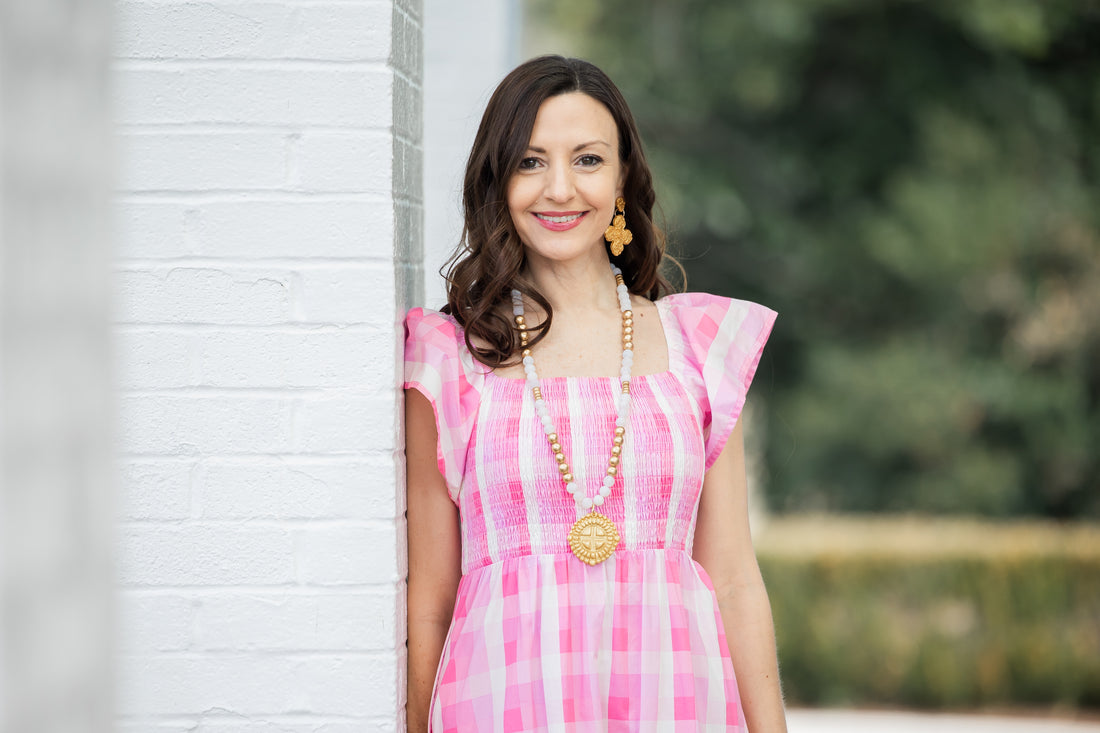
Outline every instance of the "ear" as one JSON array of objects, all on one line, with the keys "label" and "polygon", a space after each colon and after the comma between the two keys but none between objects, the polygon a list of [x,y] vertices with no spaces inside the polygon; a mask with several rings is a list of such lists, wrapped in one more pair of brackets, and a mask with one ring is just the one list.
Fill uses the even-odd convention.
[{"label": "ear", "polygon": [[627,170],[625,166],[623,166],[620,171],[617,184],[616,197],[620,197],[624,196],[625,181],[627,176]]}]

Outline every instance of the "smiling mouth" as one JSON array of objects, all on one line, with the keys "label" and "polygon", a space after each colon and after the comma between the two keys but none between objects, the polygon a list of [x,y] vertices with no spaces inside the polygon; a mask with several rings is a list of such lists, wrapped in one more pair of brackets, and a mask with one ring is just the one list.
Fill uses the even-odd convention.
[{"label": "smiling mouth", "polygon": [[568,223],[575,221],[584,215],[584,212],[560,216],[551,216],[535,213],[535,216],[542,221],[558,224]]}]

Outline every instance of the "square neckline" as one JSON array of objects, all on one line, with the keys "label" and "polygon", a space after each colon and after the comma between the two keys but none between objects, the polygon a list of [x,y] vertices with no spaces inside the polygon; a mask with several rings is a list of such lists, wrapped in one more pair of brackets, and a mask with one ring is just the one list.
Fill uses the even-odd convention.
[{"label": "square neckline", "polygon": [[[631,381],[663,378],[673,374],[672,363],[673,352],[669,335],[667,310],[665,302],[668,295],[651,302],[656,306],[666,358],[666,368],[660,371],[631,376]],[[579,375],[575,376],[562,376],[538,377],[541,383],[568,381],[617,380],[618,375]],[[487,377],[491,377],[494,381],[506,382],[526,383],[526,377],[506,377],[498,375],[495,369],[489,369],[486,373]],[[470,358],[474,357],[465,346],[465,339],[463,339],[463,347]]]}]

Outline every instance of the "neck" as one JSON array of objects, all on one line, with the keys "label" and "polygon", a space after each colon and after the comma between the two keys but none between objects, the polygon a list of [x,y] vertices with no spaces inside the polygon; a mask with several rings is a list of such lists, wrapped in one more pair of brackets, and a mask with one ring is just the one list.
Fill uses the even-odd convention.
[{"label": "neck", "polygon": [[618,310],[615,282],[610,265],[601,249],[596,255],[581,262],[560,263],[530,258],[528,264],[528,273],[539,291],[549,302],[556,315],[574,313],[590,313],[594,310]]}]

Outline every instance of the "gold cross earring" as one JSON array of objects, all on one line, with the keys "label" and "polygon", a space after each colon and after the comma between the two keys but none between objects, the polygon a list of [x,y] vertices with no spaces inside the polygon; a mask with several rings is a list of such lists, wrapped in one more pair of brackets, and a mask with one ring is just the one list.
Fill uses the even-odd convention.
[{"label": "gold cross earring", "polygon": [[632,242],[632,232],[625,227],[625,201],[623,197],[617,197],[615,204],[618,213],[613,218],[612,224],[606,228],[604,235],[605,240],[610,244],[610,249],[613,256],[619,256],[625,246]]}]

